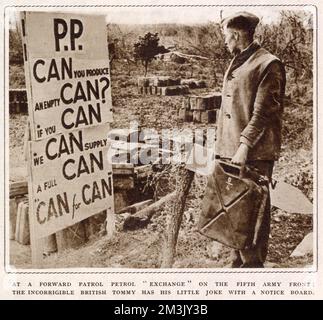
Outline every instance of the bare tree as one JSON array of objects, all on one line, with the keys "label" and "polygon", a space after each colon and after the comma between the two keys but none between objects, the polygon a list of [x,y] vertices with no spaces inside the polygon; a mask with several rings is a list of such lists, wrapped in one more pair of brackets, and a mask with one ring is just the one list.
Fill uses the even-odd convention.
[{"label": "bare tree", "polygon": [[280,14],[279,22],[274,24],[260,24],[257,32],[259,41],[261,45],[280,58],[287,69],[287,72],[290,74],[294,84],[298,85],[301,77],[312,78],[313,59],[312,56],[313,34],[312,29],[312,16],[304,11],[287,11],[283,10]]}]

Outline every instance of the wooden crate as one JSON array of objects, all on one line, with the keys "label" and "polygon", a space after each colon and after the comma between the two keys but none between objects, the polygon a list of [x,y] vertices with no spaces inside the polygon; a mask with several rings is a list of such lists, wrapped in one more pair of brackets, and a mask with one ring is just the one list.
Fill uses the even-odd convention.
[{"label": "wooden crate", "polygon": [[57,248],[56,234],[53,234],[45,238],[44,239],[43,253],[46,255],[48,255],[52,253],[57,252],[58,249]]},{"label": "wooden crate", "polygon": [[26,181],[20,181],[16,182],[10,183],[9,190],[9,198],[14,198],[18,196],[22,196],[23,195],[28,194],[28,182]]},{"label": "wooden crate", "polygon": [[201,112],[201,123],[215,123],[216,121],[216,112],[218,111],[214,110],[208,110]]},{"label": "wooden crate", "polygon": [[205,80],[200,80],[196,81],[196,88],[206,88],[207,86]]},{"label": "wooden crate", "polygon": [[13,198],[9,200],[9,218],[10,222],[9,237],[10,240],[14,240],[15,238],[16,225],[17,215],[18,204],[15,198]]},{"label": "wooden crate", "polygon": [[185,85],[175,85],[177,86],[172,86],[162,87],[161,90],[161,95],[168,96],[180,95],[187,94],[189,91],[189,87]]},{"label": "wooden crate", "polygon": [[222,101],[222,97],[221,93],[217,93],[213,95],[213,100],[212,107],[209,109],[219,109],[221,106]]},{"label": "wooden crate", "polygon": [[190,97],[188,96],[184,96],[183,99],[182,108],[186,110],[191,110],[190,103]]},{"label": "wooden crate", "polygon": [[169,86],[177,86],[181,85],[181,79],[179,78],[169,78],[167,84]]},{"label": "wooden crate", "polygon": [[201,111],[199,110],[194,110],[193,113],[193,122],[195,122],[200,123],[201,121]]},{"label": "wooden crate", "polygon": [[150,82],[149,78],[145,77],[139,77],[137,80],[138,87],[148,87],[150,84]]},{"label": "wooden crate", "polygon": [[198,110],[203,111],[207,110],[209,103],[210,97],[206,96],[204,97],[198,97],[196,98],[196,102],[194,110]]},{"label": "wooden crate", "polygon": [[16,226],[15,231],[15,240],[19,243],[24,245],[28,245],[30,244],[30,240],[29,219],[29,208],[28,204],[26,200],[22,200],[18,205],[17,212]]},{"label": "wooden crate", "polygon": [[156,77],[153,85],[157,87],[167,87],[169,84],[169,77]]},{"label": "wooden crate", "polygon": [[28,112],[27,95],[26,89],[10,89],[9,92],[9,112],[12,113],[26,113]]},{"label": "wooden crate", "polygon": [[181,108],[179,111],[179,119],[183,120],[181,121],[189,122],[193,121],[193,111]]}]

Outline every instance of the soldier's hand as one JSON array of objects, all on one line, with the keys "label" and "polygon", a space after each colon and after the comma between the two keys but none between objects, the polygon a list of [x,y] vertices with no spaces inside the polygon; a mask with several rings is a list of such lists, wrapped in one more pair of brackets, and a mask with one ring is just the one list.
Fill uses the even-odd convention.
[{"label": "soldier's hand", "polygon": [[244,166],[247,160],[249,148],[246,144],[242,143],[241,143],[238,149],[233,157],[231,161],[234,164],[239,165]]}]

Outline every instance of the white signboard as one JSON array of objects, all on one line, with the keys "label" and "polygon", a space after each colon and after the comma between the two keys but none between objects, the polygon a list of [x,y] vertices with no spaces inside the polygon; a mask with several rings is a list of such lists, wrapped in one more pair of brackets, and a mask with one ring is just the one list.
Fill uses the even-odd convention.
[{"label": "white signboard", "polygon": [[108,48],[105,16],[93,16],[58,13],[38,12],[25,12],[22,16],[22,27],[27,93],[28,91],[28,106],[32,132],[32,140],[39,140],[63,132],[106,123],[112,121],[111,87]]},{"label": "white signboard", "polygon": [[68,133],[61,134],[39,141],[30,142],[30,164],[31,184],[29,188],[31,193],[30,201],[31,207],[31,221],[34,237],[38,239],[49,235],[72,225],[95,214],[107,209],[109,213],[113,213],[113,200],[112,167],[108,160],[107,153],[109,145],[107,137],[109,129],[109,124],[101,126],[72,131]]},{"label": "white signboard", "polygon": [[192,148],[190,152],[186,161],[186,168],[189,170],[205,176],[211,175],[214,170],[214,167],[216,162],[215,157],[215,153],[214,149],[206,147],[204,147],[199,144],[194,143]]}]

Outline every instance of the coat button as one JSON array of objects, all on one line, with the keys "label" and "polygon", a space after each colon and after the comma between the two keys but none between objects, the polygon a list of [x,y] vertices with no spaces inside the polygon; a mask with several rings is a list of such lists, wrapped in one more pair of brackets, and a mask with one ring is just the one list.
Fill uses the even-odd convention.
[{"label": "coat button", "polygon": [[231,115],[227,113],[226,116],[229,120],[231,117]]}]

